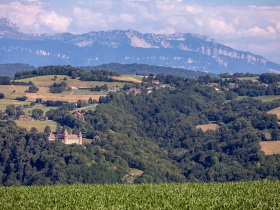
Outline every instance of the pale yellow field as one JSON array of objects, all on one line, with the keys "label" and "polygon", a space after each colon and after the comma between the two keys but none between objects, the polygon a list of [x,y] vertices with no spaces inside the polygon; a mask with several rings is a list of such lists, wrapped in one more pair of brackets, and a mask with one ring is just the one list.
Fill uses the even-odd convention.
[{"label": "pale yellow field", "polygon": [[54,76],[55,75],[48,75],[44,76],[41,76],[30,78],[20,80],[16,80],[16,81],[23,82],[27,82],[32,81],[35,86],[38,86],[38,88],[43,87],[48,87],[54,83],[61,83],[59,82],[64,81],[63,78],[66,77],[67,77],[67,80],[65,82],[69,85],[73,85],[78,86],[82,84],[84,84],[90,87],[101,86],[102,86],[105,84],[107,84],[109,86],[114,86],[123,87],[125,83],[119,82],[109,82],[91,81],[81,81],[77,79],[71,79],[71,78],[67,76],[61,75],[57,75],[57,79],[55,81],[53,80]]},{"label": "pale yellow field", "polygon": [[25,86],[11,85],[0,85],[0,93],[9,94],[7,93],[12,93],[14,89],[15,91],[15,93],[21,93],[21,94],[25,93],[26,90],[28,90],[29,86]]},{"label": "pale yellow field", "polygon": [[201,128],[204,132],[208,130],[214,130],[220,127],[219,125],[218,125],[214,122],[210,122],[209,124],[201,125],[197,125],[196,127],[197,129]]},{"label": "pale yellow field", "polygon": [[278,119],[280,119],[280,107],[278,107],[276,108],[271,110],[266,113],[270,114],[276,114]]},{"label": "pale yellow field", "polygon": [[266,154],[264,155],[280,154],[280,141],[266,141],[268,142],[263,141],[261,143],[260,141],[261,151],[262,151]]},{"label": "pale yellow field", "polygon": [[140,83],[142,82],[138,79],[128,76],[115,76],[111,78],[122,81],[131,81],[135,83]]}]

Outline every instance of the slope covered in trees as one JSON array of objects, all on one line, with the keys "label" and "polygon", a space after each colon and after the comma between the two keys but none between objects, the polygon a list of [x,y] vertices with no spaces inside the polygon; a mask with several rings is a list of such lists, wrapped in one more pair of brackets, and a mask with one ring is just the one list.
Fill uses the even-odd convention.
[{"label": "slope covered in trees", "polygon": [[[58,116],[62,116],[60,123],[68,130],[76,134],[81,131],[84,137],[93,140],[91,144],[84,147],[80,145],[65,145],[58,141],[54,142],[45,142],[43,133],[30,133],[18,127],[11,121],[1,122],[0,131],[0,164],[1,185],[29,185],[78,183],[122,183],[124,175],[129,172],[129,168],[137,168],[145,172],[136,179],[135,183],[189,182],[230,181],[238,181],[268,179],[280,179],[280,155],[266,156],[260,149],[259,142],[266,139],[264,132],[272,133],[272,140],[279,138],[279,127],[276,115],[270,115],[265,112],[276,106],[279,102],[269,102],[265,103],[251,98],[225,103],[225,93],[218,93],[211,87],[201,84],[210,78],[206,77],[198,80],[186,79],[181,77],[159,76],[158,79],[168,82],[176,88],[166,88],[155,90],[149,94],[144,91],[140,94],[122,92],[116,93],[111,93],[106,97],[101,97],[100,102],[95,111],[90,110],[85,113],[84,120],[76,118],[63,106],[53,111]],[[210,121],[216,121],[220,128],[214,131],[210,130],[205,132],[200,129],[196,129],[196,125],[206,124]]]},{"label": "slope covered in trees", "polygon": [[15,73],[19,71],[30,70],[35,69],[35,67],[33,66],[31,66],[27,64],[18,63],[14,63],[12,64],[0,64],[0,75],[2,76],[6,76],[13,77]]},{"label": "slope covered in trees", "polygon": [[117,72],[118,73],[124,75],[134,74],[138,73],[138,74],[146,76],[152,74],[156,75],[161,74],[171,75],[176,76],[181,76],[187,78],[197,78],[200,76],[210,75],[212,77],[218,77],[218,75],[217,74],[201,72],[202,71],[195,71],[177,68],[168,67],[151,65],[143,64],[126,64],[112,63],[108,63],[110,64],[105,64],[94,66],[84,66],[79,68],[83,69],[87,71],[99,69],[104,69]]}]

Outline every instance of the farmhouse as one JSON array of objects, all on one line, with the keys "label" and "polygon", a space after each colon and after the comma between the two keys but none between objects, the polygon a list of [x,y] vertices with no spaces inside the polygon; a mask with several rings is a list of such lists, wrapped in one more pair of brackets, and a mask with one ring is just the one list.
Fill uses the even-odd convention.
[{"label": "farmhouse", "polygon": [[127,91],[130,92],[135,92],[135,94],[141,93],[141,89],[133,88],[131,88]]},{"label": "farmhouse", "polygon": [[67,130],[65,128],[65,130],[63,134],[55,134],[51,132],[48,136],[47,139],[49,141],[61,140],[64,144],[74,144],[72,143],[80,144],[81,146],[82,142],[82,135],[80,131],[79,135],[73,134],[68,134]]},{"label": "farmhouse", "polygon": [[76,86],[72,85],[68,86],[72,89],[78,89]]},{"label": "farmhouse", "polygon": [[18,118],[19,121],[30,121],[31,119],[29,116],[25,115],[20,115]]},{"label": "farmhouse", "polygon": [[85,113],[82,113],[78,112],[72,115],[76,118],[84,119],[84,117]]},{"label": "farmhouse", "polygon": [[108,90],[108,92],[116,92],[120,91],[119,87],[109,87]]},{"label": "farmhouse", "polygon": [[159,80],[152,80],[152,83],[159,84]]},{"label": "farmhouse", "polygon": [[88,88],[87,85],[83,84],[81,84],[81,86],[80,84],[78,88],[81,89],[87,89]]},{"label": "farmhouse", "polygon": [[46,116],[40,116],[39,120],[40,118],[40,121],[45,121],[49,118]]}]

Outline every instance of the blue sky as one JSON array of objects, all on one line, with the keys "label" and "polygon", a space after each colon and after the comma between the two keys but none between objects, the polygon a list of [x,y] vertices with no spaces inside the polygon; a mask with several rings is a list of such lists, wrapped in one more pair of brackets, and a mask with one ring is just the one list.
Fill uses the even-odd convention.
[{"label": "blue sky", "polygon": [[261,0],[200,0],[193,1],[181,0],[99,0],[92,1],[83,0],[0,0],[0,16],[8,18],[19,26],[23,32],[32,33],[56,33],[69,32],[77,34],[92,31],[111,30],[120,29],[122,30],[133,29],[143,33],[162,33],[169,34],[177,32],[186,33],[195,33],[209,36],[219,42],[238,50],[249,51],[256,54],[261,55],[275,62],[280,63],[280,0],[271,0],[267,1]]}]

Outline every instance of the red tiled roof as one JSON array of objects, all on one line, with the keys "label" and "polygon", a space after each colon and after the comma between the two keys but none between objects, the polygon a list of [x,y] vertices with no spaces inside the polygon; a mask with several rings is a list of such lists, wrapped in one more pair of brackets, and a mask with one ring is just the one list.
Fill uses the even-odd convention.
[{"label": "red tiled roof", "polygon": [[19,118],[31,118],[29,116],[25,115],[20,115]]},{"label": "red tiled roof", "polygon": [[81,86],[88,86],[84,84],[80,84],[82,85],[78,85]]}]

